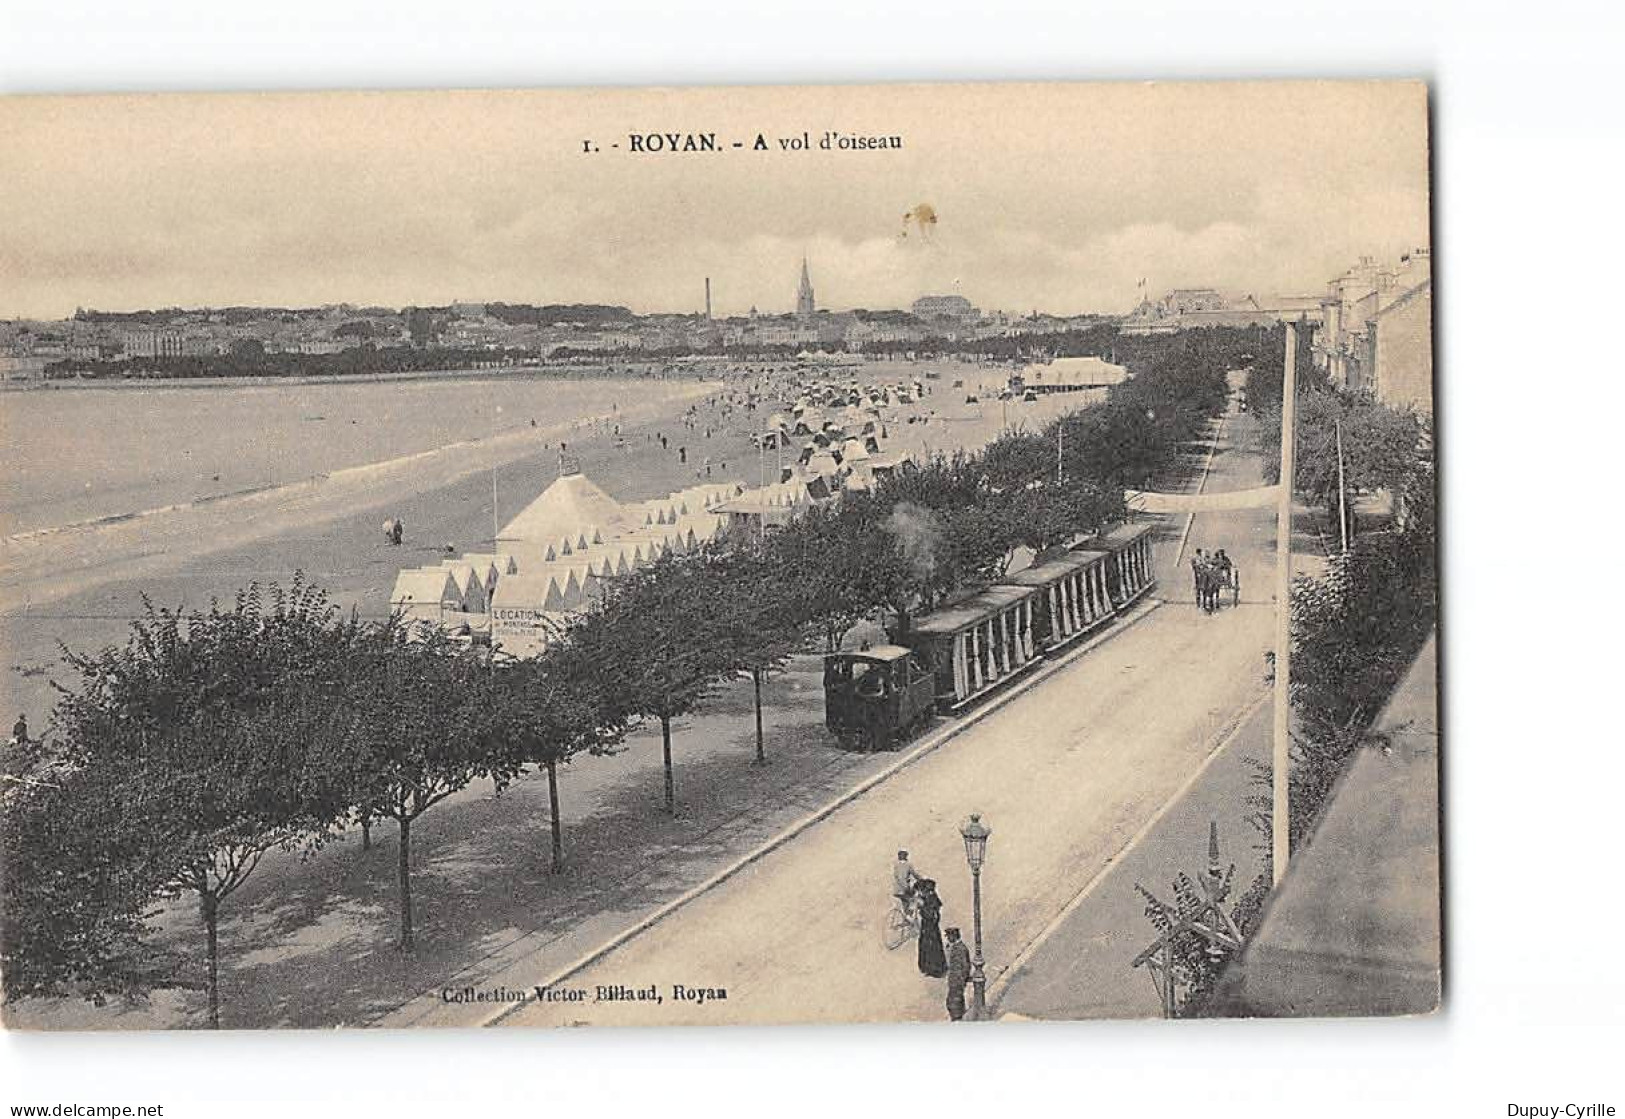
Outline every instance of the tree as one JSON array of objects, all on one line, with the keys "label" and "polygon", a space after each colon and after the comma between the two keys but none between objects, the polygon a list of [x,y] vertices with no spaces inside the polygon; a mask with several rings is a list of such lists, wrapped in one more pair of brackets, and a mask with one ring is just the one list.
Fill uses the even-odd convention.
[{"label": "tree", "polygon": [[783,665],[800,645],[806,622],[801,615],[802,605],[795,587],[787,584],[783,572],[775,568],[770,555],[759,540],[728,551],[716,550],[701,555],[715,570],[714,582],[725,590],[718,605],[717,628],[733,668],[747,674],[753,683],[756,764],[766,765],[763,720],[762,682],[767,673]]},{"label": "tree", "polygon": [[884,579],[862,570],[868,560],[861,543],[870,526],[857,501],[847,501],[840,508],[814,507],[766,539],[769,564],[779,575],[781,585],[790,597],[789,610],[801,624],[817,624],[823,631],[827,651],[835,652],[842,634],[879,603],[870,590]]},{"label": "tree", "polygon": [[1026,489],[1031,484],[1055,476],[1057,439],[1052,425],[1046,433],[1012,432],[1004,434],[984,448],[979,457],[981,471],[989,487],[995,491],[1012,492]]},{"label": "tree", "polygon": [[702,565],[685,561],[684,557],[668,554],[655,563],[615,580],[601,607],[586,614],[572,629],[567,639],[590,672],[604,682],[607,711],[658,719],[661,727],[664,770],[664,803],[669,816],[676,813],[671,737],[671,721],[695,709],[730,666],[718,631],[716,605],[722,596]]},{"label": "tree", "polygon": [[1038,483],[1012,496],[1009,521],[1016,541],[1038,553],[1067,544],[1077,537],[1094,534],[1107,525],[1119,522],[1127,515],[1122,490],[1083,480],[1069,480],[1066,484]]},{"label": "tree", "polygon": [[185,968],[173,954],[159,952],[149,943],[153,903],[170,885],[180,860],[161,845],[162,830],[147,818],[156,798],[128,796],[131,789],[140,789],[130,766],[55,763],[12,774],[0,790],[0,850],[5,868],[0,906],[0,970],[7,1000],[74,994],[102,1005],[110,998],[138,999],[154,988],[174,984]]},{"label": "tree", "polygon": [[612,752],[624,733],[624,721],[609,709],[602,685],[585,660],[567,644],[555,642],[537,657],[514,661],[497,668],[494,681],[497,694],[494,710],[508,725],[495,729],[499,740],[507,744],[516,765],[538,764],[546,770],[549,791],[552,873],[559,873],[563,867],[563,843],[557,767],[582,754],[600,755]]},{"label": "tree", "polygon": [[[1352,520],[1353,498],[1358,492],[1384,489],[1394,493],[1402,492],[1419,470],[1423,426],[1414,414],[1389,408],[1363,395],[1327,389],[1299,393],[1296,417],[1295,493],[1322,506],[1335,525],[1340,517],[1339,430],[1341,435],[1343,508],[1350,512],[1349,537],[1356,535]],[[1280,425],[1277,412],[1272,423],[1266,417],[1261,442],[1268,480],[1279,480]]]},{"label": "tree", "polygon": [[255,712],[212,711],[164,736],[162,753],[149,758],[156,764],[143,767],[143,777],[160,792],[164,801],[192,806],[186,831],[178,829],[168,838],[168,855],[183,857],[174,875],[175,885],[196,895],[204,930],[209,1027],[220,1028],[219,921],[221,905],[243,885],[270,849],[295,845],[304,835],[323,829],[332,817],[303,798],[299,777],[304,765],[295,757],[319,739],[326,721],[322,712],[291,696],[287,702],[271,702]]},{"label": "tree", "polygon": [[[332,654],[352,637],[355,626],[335,621],[335,611],[324,595],[296,578],[291,591],[270,588],[268,608],[257,585],[239,594],[233,607],[186,615],[147,606],[125,646],[87,657],[64,650],[65,660],[81,674],[77,688],[65,689],[53,717],[62,787],[79,794],[81,810],[101,822],[97,834],[57,834],[63,848],[46,857],[109,867],[123,882],[99,897],[85,899],[75,924],[94,940],[129,950],[145,929],[141,908],[182,890],[196,893],[205,934],[209,1025],[219,1027],[219,917],[221,904],[247,880],[266,851],[321,831],[344,810],[342,804],[322,798],[308,763],[330,721],[326,717],[335,678]],[[128,994],[155,977],[147,973],[124,985]]]},{"label": "tree", "polygon": [[330,796],[342,796],[349,804],[395,820],[399,828],[398,877],[401,951],[415,949],[411,869],[411,827],[424,813],[480,776],[511,777],[522,764],[500,739],[513,718],[501,705],[509,693],[495,686],[491,666],[430,626],[414,632],[392,620],[370,630],[349,666],[347,696],[343,709],[332,713],[337,744],[329,755],[323,782]]}]

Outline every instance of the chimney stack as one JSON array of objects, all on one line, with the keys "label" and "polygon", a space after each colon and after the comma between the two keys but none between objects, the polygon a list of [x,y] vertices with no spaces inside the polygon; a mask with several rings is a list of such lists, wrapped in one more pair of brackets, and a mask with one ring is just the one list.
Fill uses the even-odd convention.
[{"label": "chimney stack", "polygon": [[712,321],[711,281],[708,276],[705,279],[705,316],[707,321]]}]

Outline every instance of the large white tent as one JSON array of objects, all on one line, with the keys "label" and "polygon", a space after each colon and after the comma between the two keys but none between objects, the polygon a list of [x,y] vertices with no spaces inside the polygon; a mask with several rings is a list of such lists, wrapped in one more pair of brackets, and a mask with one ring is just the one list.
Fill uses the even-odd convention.
[{"label": "large white tent", "polygon": [[519,545],[545,547],[567,542],[573,551],[634,526],[620,505],[581,473],[562,475],[537,498],[497,533],[498,551],[515,551]]}]

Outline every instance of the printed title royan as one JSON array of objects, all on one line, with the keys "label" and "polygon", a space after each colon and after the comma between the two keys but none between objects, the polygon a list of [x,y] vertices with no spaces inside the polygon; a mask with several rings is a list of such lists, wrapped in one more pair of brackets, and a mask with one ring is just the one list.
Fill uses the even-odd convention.
[{"label": "printed title royan", "polygon": [[[752,139],[733,142],[732,146],[761,150],[804,151],[814,147],[827,151],[897,150],[904,147],[902,137],[895,135],[860,135],[831,130],[825,132],[815,141],[809,131],[779,136],[758,133]],[[653,132],[627,134],[629,152],[645,154],[679,154],[723,151],[728,144],[720,140],[714,132]]]}]

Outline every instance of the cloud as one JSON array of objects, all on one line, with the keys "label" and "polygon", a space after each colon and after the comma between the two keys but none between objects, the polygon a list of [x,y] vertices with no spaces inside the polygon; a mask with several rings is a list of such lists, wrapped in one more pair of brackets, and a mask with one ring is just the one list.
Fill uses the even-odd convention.
[{"label": "cloud", "polygon": [[[438,303],[454,299],[621,302],[642,311],[698,309],[709,274],[720,312],[790,309],[802,254],[808,254],[822,307],[903,307],[923,292],[959,292],[985,308],[1120,311],[1132,305],[1142,275],[1153,289],[1197,285],[1252,292],[1313,291],[1362,253],[1392,254],[1427,240],[1425,104],[1420,87],[1398,83],[1009,86],[493,93],[27,98],[0,102],[0,147],[26,154],[0,184],[0,267],[9,282],[0,314],[63,315],[80,305],[114,308],[184,304]],[[905,136],[901,153],[735,153],[663,158],[580,152],[581,136],[612,142],[633,127],[714,129],[722,139],[839,130]],[[937,217],[929,237],[900,238],[902,215],[926,203]]]}]

